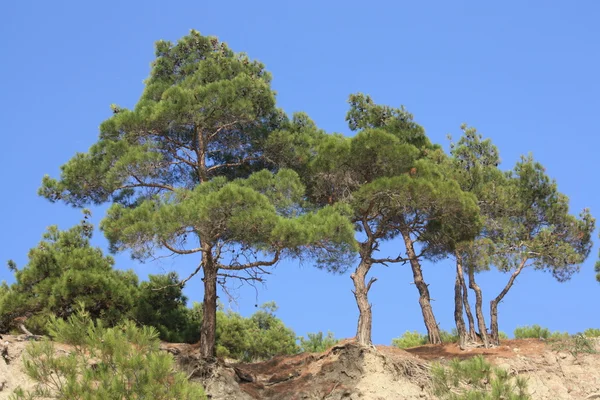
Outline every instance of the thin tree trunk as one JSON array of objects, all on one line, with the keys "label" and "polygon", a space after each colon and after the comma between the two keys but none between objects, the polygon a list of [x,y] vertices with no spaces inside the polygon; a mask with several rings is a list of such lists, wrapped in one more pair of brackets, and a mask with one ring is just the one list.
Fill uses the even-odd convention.
[{"label": "thin tree trunk", "polygon": [[491,326],[491,340],[493,344],[499,345],[499,337],[498,314],[498,304],[505,296],[513,285],[516,279],[523,269],[527,260],[528,259],[523,259],[520,264],[518,268],[514,271],[505,287],[504,288],[497,297],[490,302]]},{"label": "thin tree trunk", "polygon": [[456,257],[456,275],[454,291],[455,306],[454,315],[457,331],[459,338],[459,347],[464,350],[467,340],[467,332],[465,323],[463,315],[463,286],[460,277],[462,273],[462,263],[460,255],[457,252]]},{"label": "thin tree trunk", "polygon": [[203,251],[203,267],[204,275],[203,279],[204,285],[203,316],[201,324],[200,339],[200,343],[199,347],[200,355],[203,359],[211,359],[216,357],[216,322],[217,300],[217,267],[213,261],[211,251]]},{"label": "thin tree trunk", "polygon": [[371,305],[368,300],[368,293],[372,284],[377,280],[371,277],[370,282],[366,283],[366,276],[371,268],[371,264],[363,258],[355,271],[351,276],[354,284],[354,288],[353,293],[355,297],[359,311],[359,315],[356,339],[359,344],[364,345],[372,345],[372,339],[371,334],[372,332],[372,314]]},{"label": "thin tree trunk", "polygon": [[441,344],[441,340],[440,331],[433,312],[430,301],[430,296],[428,286],[424,281],[421,267],[416,255],[413,242],[408,233],[403,232],[402,235],[404,240],[414,279],[414,283],[419,292],[419,300],[424,320],[428,333],[428,342],[432,344]]},{"label": "thin tree trunk", "polygon": [[478,285],[475,280],[474,268],[470,265],[468,269],[469,283],[469,287],[474,291],[476,300],[475,309],[477,320],[480,338],[484,344],[485,348],[489,348],[489,340],[486,327],[484,315],[482,310],[483,300],[481,288]]},{"label": "thin tree trunk", "polygon": [[476,337],[475,323],[473,315],[471,310],[469,301],[468,296],[468,289],[465,281],[463,269],[462,267],[459,273],[462,289],[463,303],[467,317],[468,322],[469,326],[468,337],[470,341],[476,341],[477,335]]}]

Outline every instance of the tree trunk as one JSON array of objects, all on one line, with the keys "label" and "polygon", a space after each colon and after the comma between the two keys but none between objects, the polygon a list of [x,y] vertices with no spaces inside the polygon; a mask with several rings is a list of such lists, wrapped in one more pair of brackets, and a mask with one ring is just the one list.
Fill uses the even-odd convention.
[{"label": "tree trunk", "polygon": [[497,297],[490,302],[491,328],[491,340],[494,345],[499,345],[499,337],[498,314],[498,304],[505,296],[513,285],[517,277],[521,272],[525,265],[527,259],[523,259],[518,268],[514,271],[505,287],[504,288]]},{"label": "tree trunk", "polygon": [[430,301],[430,296],[428,286],[424,281],[420,264],[416,256],[412,239],[408,233],[403,232],[402,234],[405,244],[408,257],[409,257],[414,279],[414,283],[419,292],[419,300],[424,320],[428,333],[428,342],[432,344],[441,344],[441,340],[440,331],[433,312]]},{"label": "tree trunk", "polygon": [[367,285],[366,280],[366,276],[371,268],[371,264],[363,258],[355,271],[351,276],[355,288],[353,291],[359,311],[359,315],[356,339],[359,344],[364,345],[372,345],[372,340],[371,336],[372,328],[372,314],[371,305],[368,300],[368,292],[371,286],[376,280],[375,278],[371,278]]},{"label": "tree trunk", "polygon": [[459,274],[460,281],[462,287],[463,303],[469,325],[468,338],[472,341],[476,341],[477,336],[476,335],[475,324],[468,297],[468,289],[465,281],[463,269],[464,268],[461,264],[461,268]]},{"label": "tree trunk", "polygon": [[[474,319],[471,310],[468,298],[468,292],[464,277],[462,256],[458,253],[456,253],[456,271],[455,294],[455,318],[459,339],[459,345],[462,350],[467,341],[476,342],[476,337]],[[467,316],[469,325],[469,329],[467,333],[463,315],[463,306]]]},{"label": "tree trunk", "polygon": [[485,320],[483,313],[482,308],[483,301],[481,288],[478,285],[475,280],[474,268],[470,265],[468,270],[469,282],[469,287],[474,291],[476,300],[475,309],[478,326],[480,338],[484,344],[485,348],[489,348],[489,340],[486,327]]},{"label": "tree trunk", "polygon": [[457,252],[456,257],[456,275],[454,291],[455,302],[455,306],[454,315],[457,331],[459,338],[459,347],[464,350],[467,340],[467,332],[465,323],[463,315],[463,286],[460,278],[462,274],[462,261],[460,256]]},{"label": "tree trunk", "polygon": [[214,263],[211,252],[206,250],[203,254],[203,267],[204,275],[203,279],[204,285],[203,314],[201,325],[199,350],[201,358],[206,359],[211,359],[216,357],[216,322],[217,300],[217,267]]}]

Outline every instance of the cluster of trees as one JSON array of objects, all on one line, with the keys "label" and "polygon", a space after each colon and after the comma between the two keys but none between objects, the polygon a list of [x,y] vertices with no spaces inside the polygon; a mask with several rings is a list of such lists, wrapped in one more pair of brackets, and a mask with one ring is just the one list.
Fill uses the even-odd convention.
[{"label": "cluster of trees", "polygon": [[[191,275],[174,283],[181,287],[202,270],[204,290],[199,335],[200,354],[204,357],[215,357],[219,321],[217,314],[217,285],[235,279],[262,281],[266,272],[284,258],[310,259],[316,266],[338,272],[355,265],[351,275],[359,316],[356,341],[371,344],[372,314],[368,294],[377,278],[367,278],[374,265],[408,264],[412,271],[430,344],[443,341],[431,303],[422,261],[451,258],[456,261],[455,318],[461,344],[478,339],[488,346],[499,342],[498,306],[525,267],[551,272],[560,282],[569,279],[589,254],[595,220],[586,209],[578,216],[569,214],[568,199],[531,156],[524,157],[509,171],[500,170],[498,149],[474,130],[463,125],[463,133],[447,155],[438,144],[432,143],[407,110],[376,104],[368,95],[351,94],[346,119],[354,135],[350,137],[324,132],[303,112],[289,117],[276,107],[270,76],[262,64],[232,50],[217,39],[193,31],[176,43],[158,41],[155,60],[141,98],[132,111],[113,105],[113,115],[100,126],[99,140],[85,153],[78,153],[62,167],[59,179],[45,176],[39,193],[47,199],[80,207],[90,204],[111,204],[101,226],[113,252],[129,250],[134,258],[144,260],[158,254],[197,256],[198,267]],[[489,325],[484,318],[481,287],[476,283],[476,273],[494,267],[510,275],[505,287],[491,302]],[[386,241],[400,244],[398,254],[381,256],[378,249]],[[469,301],[468,288],[475,293],[474,315]],[[126,273],[117,273],[116,282],[131,279]]]}]

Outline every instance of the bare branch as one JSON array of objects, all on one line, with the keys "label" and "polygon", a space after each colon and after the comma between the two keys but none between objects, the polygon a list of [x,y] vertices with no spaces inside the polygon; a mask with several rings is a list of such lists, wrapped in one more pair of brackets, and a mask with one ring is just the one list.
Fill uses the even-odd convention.
[{"label": "bare branch", "polygon": [[240,264],[228,265],[219,264],[219,268],[227,270],[235,270],[233,271],[255,268],[272,266],[278,262],[280,257],[280,250],[277,250],[274,255],[272,259],[267,261],[261,261],[249,262],[244,264]]},{"label": "bare branch", "polygon": [[378,259],[372,258],[370,259],[372,263],[378,263],[382,264],[391,263],[398,263],[400,262],[405,263],[409,261],[411,259],[402,257],[399,255],[398,257],[394,258],[384,258]]},{"label": "bare branch", "polygon": [[258,157],[247,157],[237,162],[231,163],[227,163],[214,165],[206,169],[207,174],[213,171],[221,168],[232,167],[240,166],[245,164],[250,161],[255,161],[261,159]]},{"label": "bare branch", "polygon": [[239,123],[239,121],[237,120],[230,123],[226,124],[225,124],[221,126],[214,132],[208,136],[207,141],[211,141],[216,135],[224,129],[226,129],[235,125]]},{"label": "bare branch", "polygon": [[366,291],[368,292],[370,289],[372,284],[377,281],[377,278],[372,277],[369,281],[366,286]]},{"label": "bare branch", "polygon": [[166,240],[162,240],[161,242],[164,247],[176,254],[184,255],[189,254],[193,254],[202,251],[202,248],[200,247],[188,250],[178,249],[170,245]]}]

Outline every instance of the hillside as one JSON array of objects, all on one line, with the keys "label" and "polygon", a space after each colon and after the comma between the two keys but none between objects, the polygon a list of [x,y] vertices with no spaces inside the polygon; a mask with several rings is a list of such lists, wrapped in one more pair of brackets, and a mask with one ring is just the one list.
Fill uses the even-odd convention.
[{"label": "hillside", "polygon": [[[431,345],[404,350],[386,346],[363,348],[347,340],[322,353],[278,357],[265,362],[248,364],[220,362],[209,376],[202,376],[194,347],[180,344],[163,344],[163,349],[174,354],[183,370],[189,373],[192,379],[203,383],[212,399],[233,400],[272,399],[283,400],[306,399],[327,399],[331,400],[350,399],[435,399],[431,391],[431,364],[436,361],[443,363],[456,357],[467,358],[482,354],[488,361],[508,371],[511,376],[527,376],[529,392],[533,399],[591,399],[600,398],[600,355],[583,353],[573,354],[574,348],[560,348],[555,344],[533,339],[522,340],[506,340],[502,346],[492,349],[474,349],[462,352],[453,344],[435,346]],[[24,374],[20,356],[27,343],[22,336],[5,336],[3,340],[8,352],[6,360],[0,358],[0,400],[7,399],[15,387],[32,388],[34,383]],[[60,352],[69,352],[68,346],[58,346]]]}]

